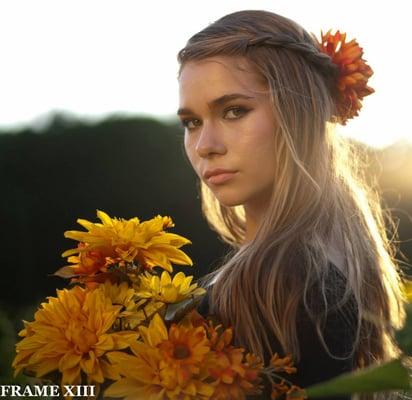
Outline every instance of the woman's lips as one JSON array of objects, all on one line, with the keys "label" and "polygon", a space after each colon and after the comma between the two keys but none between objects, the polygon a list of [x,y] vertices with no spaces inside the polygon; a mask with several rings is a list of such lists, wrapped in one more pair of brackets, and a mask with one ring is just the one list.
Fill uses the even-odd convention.
[{"label": "woman's lips", "polygon": [[211,184],[216,185],[222,184],[232,179],[236,172],[223,172],[225,173],[221,173],[213,175],[208,178],[207,177],[207,182]]}]

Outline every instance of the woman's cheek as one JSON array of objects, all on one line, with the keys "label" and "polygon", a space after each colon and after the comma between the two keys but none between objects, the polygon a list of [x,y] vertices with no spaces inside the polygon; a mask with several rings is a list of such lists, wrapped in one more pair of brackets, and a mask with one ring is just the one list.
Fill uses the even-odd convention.
[{"label": "woman's cheek", "polygon": [[192,142],[185,136],[184,144],[186,155],[190,162],[192,166],[192,167],[196,172],[197,173],[196,167],[196,163],[194,150],[194,146]]}]

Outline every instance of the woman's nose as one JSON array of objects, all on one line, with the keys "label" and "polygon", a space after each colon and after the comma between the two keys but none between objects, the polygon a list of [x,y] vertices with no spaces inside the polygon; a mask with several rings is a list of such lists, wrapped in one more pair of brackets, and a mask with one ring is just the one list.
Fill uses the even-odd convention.
[{"label": "woman's nose", "polygon": [[223,141],[223,135],[219,128],[214,125],[210,124],[204,123],[201,129],[200,135],[198,136],[198,140],[196,144],[195,150],[199,156],[205,158],[209,157],[214,154],[226,154],[226,147]]}]

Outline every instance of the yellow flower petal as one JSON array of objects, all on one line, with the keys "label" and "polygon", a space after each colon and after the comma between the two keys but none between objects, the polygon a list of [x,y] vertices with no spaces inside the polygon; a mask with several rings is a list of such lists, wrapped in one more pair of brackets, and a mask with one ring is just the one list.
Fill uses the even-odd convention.
[{"label": "yellow flower petal", "polygon": [[86,373],[90,382],[104,382],[106,370],[112,376],[112,371],[99,363],[107,352],[115,349],[126,348],[132,345],[138,336],[138,332],[124,331],[120,333],[112,331],[112,325],[119,313],[122,305],[114,305],[109,298],[105,296],[104,288],[100,287],[94,290],[87,290],[77,285],[70,289],[57,290],[57,297],[49,297],[47,302],[43,303],[35,314],[35,321],[25,323],[26,328],[21,333],[23,339],[16,344],[16,355],[12,364],[16,375],[23,369],[31,371],[39,378],[51,372],[56,371],[61,373],[64,383],[74,383],[80,380],[80,368]]},{"label": "yellow flower petal", "polygon": [[80,366],[74,366],[74,367],[63,371],[62,379],[62,383],[65,384],[75,384],[80,383],[81,378],[80,375]]},{"label": "yellow flower petal", "polygon": [[[78,223],[84,227],[87,231],[66,231],[63,236],[80,242],[78,248],[68,250],[63,253],[63,257],[94,251],[114,260],[138,264],[148,268],[159,266],[168,271],[172,272],[172,263],[183,265],[193,265],[191,259],[179,248],[192,242],[183,237],[163,230],[174,225],[170,218],[159,215],[148,221],[141,222],[136,216],[128,220],[113,218],[101,210],[97,210],[97,216],[102,223],[93,223],[83,219],[78,219]],[[76,258],[70,258],[69,262],[74,262],[77,269],[81,271],[89,271],[82,263],[81,257]],[[97,271],[91,268],[93,274]]]},{"label": "yellow flower petal", "polygon": [[144,341],[152,346],[156,346],[160,343],[168,338],[168,333],[165,325],[162,319],[159,314],[155,314],[150,323],[148,328],[143,326],[139,327],[140,333]]},{"label": "yellow flower petal", "polygon": [[123,378],[114,383],[107,388],[104,393],[105,397],[125,397],[130,400],[133,399],[147,399],[147,397],[143,397],[143,393],[144,385],[143,383],[135,379],[127,378]]},{"label": "yellow flower petal", "polygon": [[101,220],[103,224],[111,226],[113,225],[112,220],[105,212],[98,210],[97,211],[97,217]]},{"label": "yellow flower petal", "polygon": [[69,369],[77,365],[80,361],[83,355],[74,353],[74,351],[70,352],[65,354],[60,360],[59,365],[59,369],[62,370],[60,371]]}]

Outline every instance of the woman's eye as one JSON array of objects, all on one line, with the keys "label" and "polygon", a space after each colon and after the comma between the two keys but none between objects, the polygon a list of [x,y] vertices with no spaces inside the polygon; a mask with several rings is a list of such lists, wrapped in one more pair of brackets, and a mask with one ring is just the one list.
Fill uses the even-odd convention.
[{"label": "woman's eye", "polygon": [[193,126],[189,125],[195,121],[199,121],[196,119],[185,119],[181,121],[181,126],[184,128],[186,128],[190,130],[195,128],[196,127],[195,125]]},{"label": "woman's eye", "polygon": [[[225,110],[224,113],[224,118],[231,120],[233,119],[237,119],[241,117],[250,111],[251,110],[241,107],[232,107],[230,108]],[[190,130],[194,130],[196,128],[200,125],[200,120],[198,119],[185,119],[181,120],[181,126],[186,129]]]},{"label": "woman's eye", "polygon": [[240,117],[250,111],[242,107],[233,107],[225,111],[225,116],[226,116],[231,113],[233,117],[227,119],[235,119]]}]

